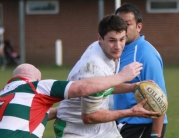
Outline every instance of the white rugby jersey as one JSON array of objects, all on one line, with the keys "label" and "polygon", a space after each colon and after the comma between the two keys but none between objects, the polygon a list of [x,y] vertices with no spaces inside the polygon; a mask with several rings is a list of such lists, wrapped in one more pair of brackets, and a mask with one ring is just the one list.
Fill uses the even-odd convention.
[{"label": "white rugby jersey", "polygon": [[63,81],[49,80],[45,80],[30,82],[25,82],[28,80],[24,79],[14,78],[13,77],[12,82],[8,83],[0,93],[0,138],[41,138],[43,134],[47,120],[50,107],[56,102],[58,102],[65,98],[67,98],[68,89],[71,84],[71,82]]},{"label": "white rugby jersey", "polygon": [[[113,60],[109,60],[103,52],[100,46],[98,41],[96,41],[89,46],[80,59],[73,68],[70,73],[68,77],[68,80],[72,81],[94,76],[107,76],[116,73],[115,71],[118,71],[118,61],[116,64]],[[66,99],[61,102],[58,109],[57,116],[58,118],[68,122],[83,124],[83,122],[81,118],[81,102],[82,98],[78,98]],[[100,108],[105,109],[109,109],[108,105],[109,103],[109,97],[108,95],[105,99],[104,97],[99,107]]]}]

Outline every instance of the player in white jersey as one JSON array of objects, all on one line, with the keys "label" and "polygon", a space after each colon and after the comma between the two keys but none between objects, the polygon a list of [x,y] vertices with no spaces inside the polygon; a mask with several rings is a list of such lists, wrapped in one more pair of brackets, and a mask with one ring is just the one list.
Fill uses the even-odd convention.
[{"label": "player in white jersey", "polygon": [[[134,86],[133,89],[126,84],[121,84],[121,87],[107,89],[96,94],[88,95],[90,96],[68,99],[66,99],[61,102],[57,113],[57,118],[54,124],[54,129],[56,138],[122,138],[117,128],[114,120],[127,116],[143,116],[142,112],[136,112],[135,110],[129,109],[122,111],[112,111],[108,110],[109,98],[109,94],[117,92],[125,91],[134,90]],[[76,64],[71,71],[67,79],[71,81],[97,76],[106,76],[114,74],[118,71],[118,60],[124,47],[126,40],[126,34],[127,26],[125,22],[119,17],[114,15],[110,15],[103,18],[100,22],[98,28],[98,40],[90,45]],[[135,62],[127,66],[134,67],[139,63]],[[128,71],[124,76],[125,78],[129,74],[135,70]],[[124,80],[120,83],[125,82],[130,80]],[[142,109],[143,114],[146,110]],[[147,117],[153,117],[151,116],[144,116]],[[132,108],[135,109],[136,107]]]},{"label": "player in white jersey", "polygon": [[[109,88],[120,84],[124,80],[126,80],[123,76],[129,71],[133,70],[133,68],[127,67],[119,74],[113,75],[106,77],[101,77],[89,78],[77,81],[68,81],[46,80],[41,80],[41,73],[37,68],[30,64],[21,64],[14,70],[13,74],[13,78],[8,81],[8,83],[0,93],[0,138],[41,138],[43,134],[47,120],[49,112],[50,107],[56,102],[58,102],[64,99],[72,98],[82,96],[86,96]],[[127,80],[132,78],[139,73],[140,68],[141,70],[141,65],[139,64],[135,67],[136,71],[132,73],[127,76]],[[130,86],[132,87],[136,87],[136,83]]]}]

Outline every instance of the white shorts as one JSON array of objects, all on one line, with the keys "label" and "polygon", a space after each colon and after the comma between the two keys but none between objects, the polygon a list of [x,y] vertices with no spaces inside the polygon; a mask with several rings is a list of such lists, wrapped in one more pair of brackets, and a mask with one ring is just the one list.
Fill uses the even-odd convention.
[{"label": "white shorts", "polygon": [[55,138],[122,138],[118,130],[115,121],[111,122],[96,124],[78,124],[66,122],[62,120],[58,119],[57,118],[54,124]]}]

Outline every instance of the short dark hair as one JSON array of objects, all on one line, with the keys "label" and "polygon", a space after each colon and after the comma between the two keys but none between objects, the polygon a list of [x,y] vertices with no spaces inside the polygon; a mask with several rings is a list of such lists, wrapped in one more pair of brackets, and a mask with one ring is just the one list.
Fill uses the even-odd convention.
[{"label": "short dark hair", "polygon": [[104,39],[104,37],[108,32],[113,31],[119,32],[124,31],[128,32],[127,31],[127,25],[125,21],[120,17],[116,15],[108,15],[104,17],[99,23],[98,28],[98,32],[103,39]]},{"label": "short dark hair", "polygon": [[115,11],[115,15],[117,15],[119,13],[127,13],[132,12],[133,13],[135,17],[136,23],[138,23],[142,22],[142,14],[140,10],[138,9],[139,8],[134,5],[130,3],[125,3]]}]

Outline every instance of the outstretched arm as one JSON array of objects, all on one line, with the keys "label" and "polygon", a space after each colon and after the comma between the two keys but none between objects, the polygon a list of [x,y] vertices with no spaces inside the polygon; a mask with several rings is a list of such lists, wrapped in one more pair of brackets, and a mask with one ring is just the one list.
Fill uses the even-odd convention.
[{"label": "outstretched arm", "polygon": [[69,89],[68,96],[68,98],[80,97],[81,96],[86,96],[103,91],[110,88],[118,85],[124,82],[130,81],[131,80],[139,74],[141,69],[142,69],[142,64],[137,62],[134,62],[126,66],[122,69],[122,71],[115,75],[108,76],[102,77],[93,77],[80,80],[73,82]]},{"label": "outstretched arm", "polygon": [[122,83],[114,87],[114,91],[113,94],[123,93],[130,92],[134,92],[135,89],[139,83],[127,84],[129,83]]}]

